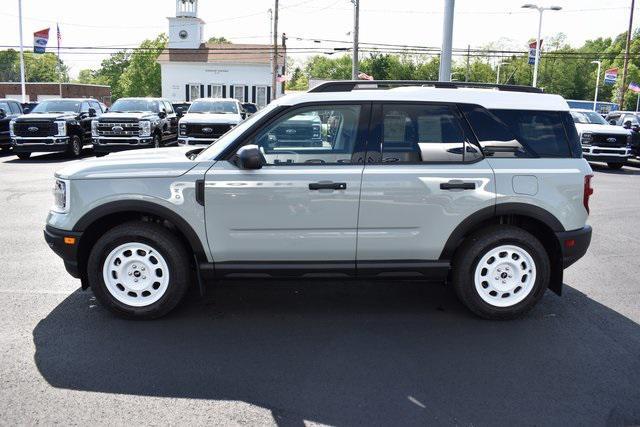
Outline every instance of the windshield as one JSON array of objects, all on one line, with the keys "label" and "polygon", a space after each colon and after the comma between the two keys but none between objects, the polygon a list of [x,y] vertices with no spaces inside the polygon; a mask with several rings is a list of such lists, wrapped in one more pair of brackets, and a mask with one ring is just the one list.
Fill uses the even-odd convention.
[{"label": "windshield", "polygon": [[68,112],[78,113],[80,111],[81,101],[61,100],[52,100],[48,101],[44,101],[38,104],[30,113],[48,113],[57,112],[61,113]]},{"label": "windshield", "polygon": [[111,106],[110,112],[119,112],[123,113],[128,112],[148,112],[159,113],[157,102],[152,100],[140,99],[119,99]]},{"label": "windshield", "polygon": [[7,102],[0,102],[0,109],[5,110],[3,111],[7,114],[11,113],[10,108]]},{"label": "windshield", "polygon": [[577,111],[572,111],[571,114],[575,123],[582,124],[593,124],[606,125],[607,123],[599,114],[595,112]]},{"label": "windshield", "polygon": [[189,113],[208,113],[231,114],[238,114],[237,103],[230,101],[194,101],[187,112]]},{"label": "windshield", "polygon": [[197,156],[196,161],[201,160],[211,160],[216,158],[226,147],[263,117],[279,106],[272,103],[233,128],[211,144]]}]

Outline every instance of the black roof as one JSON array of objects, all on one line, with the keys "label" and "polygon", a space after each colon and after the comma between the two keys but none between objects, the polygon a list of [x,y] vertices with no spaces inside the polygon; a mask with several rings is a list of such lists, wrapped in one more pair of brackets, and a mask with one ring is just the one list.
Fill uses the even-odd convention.
[{"label": "black roof", "polygon": [[355,90],[365,90],[388,89],[395,87],[420,86],[451,89],[464,88],[480,88],[495,89],[503,91],[539,93],[543,93],[542,89],[530,86],[512,85],[507,85],[487,83],[465,82],[448,82],[421,80],[346,80],[342,81],[332,81],[324,82],[309,90],[308,92],[349,92]]}]

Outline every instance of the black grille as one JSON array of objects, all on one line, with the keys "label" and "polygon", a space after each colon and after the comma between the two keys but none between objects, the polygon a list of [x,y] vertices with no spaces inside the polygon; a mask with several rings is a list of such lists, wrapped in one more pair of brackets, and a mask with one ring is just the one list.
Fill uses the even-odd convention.
[{"label": "black grille", "polygon": [[627,135],[597,134],[592,134],[592,140],[590,143],[593,145],[605,146],[618,147],[623,147],[627,145]]},{"label": "black grille", "polygon": [[97,126],[98,136],[138,136],[140,132],[140,127],[138,121],[112,121],[106,122],[100,121]]},{"label": "black grille", "polygon": [[[218,138],[231,129],[233,125],[229,124],[217,124],[213,125],[203,124],[186,124],[186,136],[200,138]],[[211,131],[205,131],[205,129],[211,129]]]},{"label": "black grille", "polygon": [[[271,132],[278,141],[289,141],[312,140],[314,136],[314,127],[310,124],[291,124],[283,123]],[[317,134],[315,139],[320,139],[319,133]]]},{"label": "black grille", "polygon": [[56,123],[49,121],[32,121],[26,122],[15,122],[14,127],[14,132],[16,136],[25,137],[38,137],[53,136],[57,134],[58,126]]}]

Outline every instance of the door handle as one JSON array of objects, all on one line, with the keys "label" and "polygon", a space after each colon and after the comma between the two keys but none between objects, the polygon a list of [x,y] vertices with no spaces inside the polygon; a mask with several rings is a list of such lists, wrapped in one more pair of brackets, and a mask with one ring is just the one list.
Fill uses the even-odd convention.
[{"label": "door handle", "polygon": [[325,189],[340,190],[344,190],[347,188],[347,184],[343,182],[342,183],[338,183],[323,181],[319,182],[313,183],[309,183],[309,189],[312,190],[320,190]]},{"label": "door handle", "polygon": [[455,189],[464,190],[473,190],[477,187],[475,182],[466,182],[458,180],[452,180],[445,183],[440,183],[440,189],[445,190],[457,190]]}]

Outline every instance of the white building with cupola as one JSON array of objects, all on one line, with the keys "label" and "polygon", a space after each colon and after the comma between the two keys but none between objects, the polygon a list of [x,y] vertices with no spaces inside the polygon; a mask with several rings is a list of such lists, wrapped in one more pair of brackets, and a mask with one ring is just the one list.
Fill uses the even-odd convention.
[{"label": "white building with cupola", "polygon": [[[160,55],[157,60],[161,67],[162,96],[174,102],[190,101],[203,97],[235,98],[243,102],[254,102],[260,109],[271,101],[273,45],[259,44],[210,44],[205,42],[205,21],[198,16],[198,0],[176,0],[176,13],[174,17],[169,17],[168,46]],[[279,65],[283,65],[284,59],[283,51],[279,48]],[[277,83],[277,93],[282,94],[282,83]]]}]

